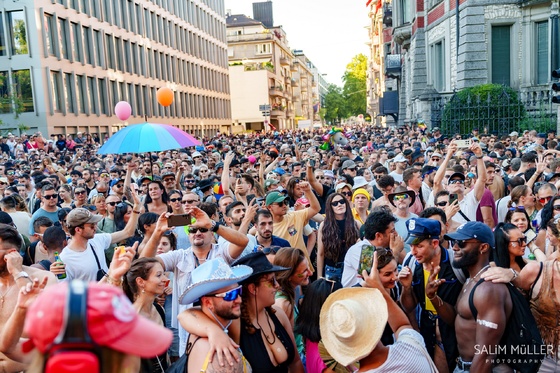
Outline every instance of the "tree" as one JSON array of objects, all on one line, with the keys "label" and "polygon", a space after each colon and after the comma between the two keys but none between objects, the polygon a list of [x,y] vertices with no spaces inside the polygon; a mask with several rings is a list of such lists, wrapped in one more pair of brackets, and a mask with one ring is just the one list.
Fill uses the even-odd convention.
[{"label": "tree", "polygon": [[326,121],[332,124],[346,117],[345,102],[342,92],[341,88],[333,84],[330,84],[327,89],[327,93],[325,96],[325,100],[326,112],[324,117]]},{"label": "tree", "polygon": [[367,88],[366,84],[367,72],[367,57],[363,54],[357,54],[346,67],[346,71],[343,76],[344,87],[343,88],[343,95],[345,99],[348,116],[358,116],[358,115],[367,113]]}]

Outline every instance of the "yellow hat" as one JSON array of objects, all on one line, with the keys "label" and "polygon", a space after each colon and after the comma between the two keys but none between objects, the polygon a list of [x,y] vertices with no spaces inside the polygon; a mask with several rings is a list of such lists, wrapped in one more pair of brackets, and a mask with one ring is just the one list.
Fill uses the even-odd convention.
[{"label": "yellow hat", "polygon": [[369,203],[371,201],[371,197],[369,193],[366,189],[361,188],[357,188],[353,193],[352,197],[352,201],[354,201],[355,196],[359,194],[365,195],[367,198]]}]

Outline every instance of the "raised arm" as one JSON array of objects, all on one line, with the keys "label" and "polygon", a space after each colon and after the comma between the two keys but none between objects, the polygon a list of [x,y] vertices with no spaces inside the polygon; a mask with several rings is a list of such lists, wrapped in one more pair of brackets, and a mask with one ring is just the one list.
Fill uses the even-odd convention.
[{"label": "raised arm", "polygon": [[482,150],[480,146],[476,141],[471,145],[470,149],[475,155],[477,159],[477,168],[478,178],[473,188],[476,200],[480,202],[484,193],[486,183],[487,179],[486,169],[483,158],[483,154]]},{"label": "raised arm", "polygon": [[320,211],[321,207],[319,202],[312,189],[311,190],[311,185],[307,182],[300,182],[300,184],[299,184],[301,188],[304,192],[306,197],[309,201],[310,202],[310,206],[308,209],[308,219],[310,219]]},{"label": "raised arm", "polygon": [[454,140],[448,145],[447,153],[442,163],[438,169],[434,177],[433,190],[433,194],[434,196],[442,190],[444,189],[442,184],[446,169],[448,164],[450,160],[454,155],[457,149],[457,146]]},{"label": "raised arm", "polygon": [[317,180],[314,175],[314,172],[313,167],[311,167],[309,160],[306,165],[306,173],[307,179],[312,188],[319,194],[317,195],[323,196],[324,191],[323,189],[323,185],[319,182]]},{"label": "raised arm", "polygon": [[221,177],[221,182],[224,195],[232,195],[231,191],[230,190],[230,170],[229,168],[232,161],[235,155],[232,151],[231,151],[226,154],[226,155],[223,162],[224,165]]},{"label": "raised arm", "polygon": [[169,230],[168,222],[168,218],[173,214],[169,213],[166,213],[160,215],[156,224],[156,227],[152,235],[144,247],[139,253],[140,258],[147,257],[155,257],[157,252],[157,247],[159,243],[161,238],[165,232]]},{"label": "raised arm", "polygon": [[139,216],[141,212],[142,206],[139,199],[138,195],[136,191],[131,191],[132,196],[134,201],[133,210],[130,218],[127,224],[123,230],[115,232],[111,234],[111,243],[117,243],[122,241],[128,238],[133,236],[137,225]]}]

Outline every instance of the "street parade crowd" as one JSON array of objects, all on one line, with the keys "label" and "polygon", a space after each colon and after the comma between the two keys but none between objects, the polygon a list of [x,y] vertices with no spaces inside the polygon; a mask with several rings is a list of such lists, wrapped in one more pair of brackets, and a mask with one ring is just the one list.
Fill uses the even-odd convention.
[{"label": "street parade crowd", "polygon": [[461,136],[419,126],[385,127],[349,124],[338,127],[214,136],[200,139],[200,146],[149,153],[99,154],[102,141],[96,134],[58,135],[47,139],[40,133],[3,136],[0,148],[0,372],[71,372],[77,365],[82,372],[308,372],[560,372],[560,260],[560,145],[554,129],[545,134],[530,130],[493,135],[475,129]]}]

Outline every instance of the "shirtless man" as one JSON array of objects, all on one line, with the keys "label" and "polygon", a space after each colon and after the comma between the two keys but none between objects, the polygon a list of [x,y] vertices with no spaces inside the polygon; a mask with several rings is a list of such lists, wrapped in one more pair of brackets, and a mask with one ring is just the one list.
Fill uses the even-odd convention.
[{"label": "shirtless man", "polygon": [[394,192],[395,188],[395,181],[393,177],[389,175],[386,175],[381,177],[381,178],[377,180],[377,188],[382,192],[383,196],[372,203],[371,211],[372,210],[379,206],[388,206],[391,210],[393,212],[397,209],[392,205],[388,199],[388,195]]},{"label": "shirtless man", "polygon": [[[457,268],[467,268],[469,275],[457,300],[456,308],[455,329],[460,357],[458,358],[455,373],[466,372],[491,372],[493,367],[492,360],[496,358],[497,349],[503,334],[512,309],[512,302],[506,285],[489,282],[483,282],[476,288],[473,299],[474,305],[478,313],[476,320],[474,319],[469,306],[469,297],[474,286],[481,278],[482,274],[490,267],[489,262],[490,253],[494,244],[494,236],[491,229],[486,225],[480,222],[468,222],[459,227],[456,232],[444,236],[446,240],[454,240],[454,253],[453,266]],[[442,302],[437,295],[437,289],[444,281],[439,280],[434,276],[429,276],[430,288],[436,289],[436,293],[429,294],[426,290],[426,296],[437,302]]]},{"label": "shirtless man", "polygon": [[[4,224],[0,224],[0,330],[2,335],[17,332],[10,328],[4,329],[11,316],[25,311],[19,304],[17,308],[19,288],[25,287],[33,281],[30,279],[37,279],[42,283],[46,280],[48,285],[57,284],[56,276],[50,272],[22,265],[23,259],[18,250],[21,246],[21,237],[17,230],[11,226]],[[27,369],[23,353],[19,350],[15,349],[10,349],[7,351],[2,350],[0,353],[0,372],[5,373],[20,372]]]}]

